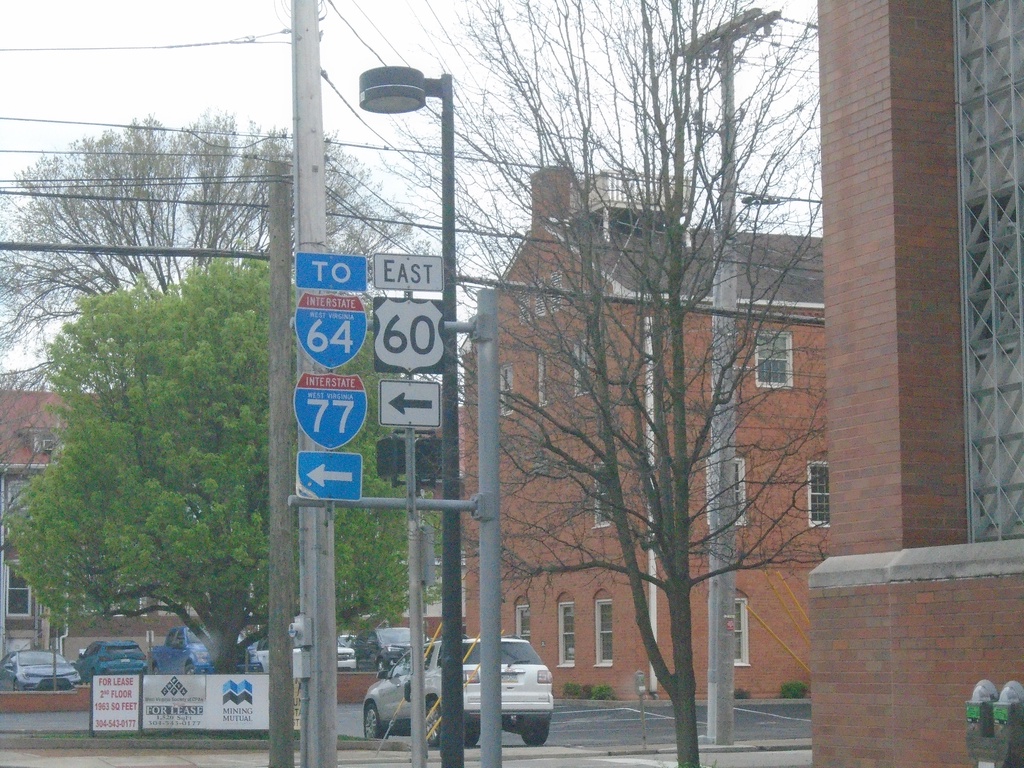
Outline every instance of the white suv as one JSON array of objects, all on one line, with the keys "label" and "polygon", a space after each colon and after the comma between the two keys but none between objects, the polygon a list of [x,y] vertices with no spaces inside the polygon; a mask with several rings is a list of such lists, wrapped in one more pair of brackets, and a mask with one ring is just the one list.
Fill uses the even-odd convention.
[{"label": "white suv", "polygon": [[[504,730],[520,734],[527,745],[542,745],[547,741],[554,702],[551,674],[527,640],[505,636],[501,641],[501,680],[502,726]],[[370,687],[364,700],[364,735],[368,738],[382,738],[394,732],[409,733],[410,709],[405,699],[411,670],[410,660],[407,655],[389,672],[382,672],[379,680]],[[472,747],[478,743],[480,732],[479,645],[476,641],[463,640],[465,744]],[[431,710],[441,695],[440,644],[435,644],[427,654],[424,678],[429,729],[439,716],[439,709]],[[433,747],[439,742],[439,729],[434,728],[428,740]]]}]

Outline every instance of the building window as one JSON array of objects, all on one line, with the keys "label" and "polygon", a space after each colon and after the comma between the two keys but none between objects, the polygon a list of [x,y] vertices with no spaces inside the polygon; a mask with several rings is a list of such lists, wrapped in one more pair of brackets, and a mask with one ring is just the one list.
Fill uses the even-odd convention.
[{"label": "building window", "polygon": [[737,598],[735,602],[734,615],[735,657],[735,665],[744,666],[749,666],[748,621],[747,598]]},{"label": "building window", "polygon": [[558,604],[559,655],[559,666],[575,666],[575,622],[574,603],[568,602]]},{"label": "building window", "polygon": [[546,356],[542,353],[537,354],[537,400],[538,406],[546,406],[548,402],[546,390],[547,383],[546,366]]},{"label": "building window", "polygon": [[597,465],[594,470],[594,495],[593,502],[594,524],[594,528],[606,527],[610,525],[608,495],[608,491],[606,486],[602,480],[603,474],[602,469],[602,465]]},{"label": "building window", "polygon": [[613,635],[612,612],[612,600],[602,599],[595,602],[596,659],[596,664],[600,666],[611,666],[613,661]]},{"label": "building window", "polygon": [[[721,491],[724,504],[732,504],[731,509],[721,509],[724,526],[726,520],[735,520],[734,524],[738,526],[747,526],[747,517],[745,509],[747,500],[745,480],[745,457],[734,457],[730,464],[725,466],[726,476],[724,486]],[[709,508],[714,506],[719,500],[719,490],[715,488],[715,467],[709,463],[708,470],[706,474],[706,491]]]},{"label": "building window", "polygon": [[30,609],[31,605],[31,592],[28,583],[12,569],[8,569],[7,592],[7,613],[11,616],[27,616],[31,615]]},{"label": "building window", "polygon": [[552,289],[551,303],[551,308],[552,312],[557,312],[560,308],[562,299],[561,295],[562,285],[562,276],[561,272],[553,272],[550,276],[549,283]]},{"label": "building window", "polygon": [[515,609],[516,635],[528,641],[531,635],[530,622],[530,608],[529,604],[518,604]]},{"label": "building window", "polygon": [[756,348],[756,380],[758,386],[776,388],[792,386],[793,367],[792,358],[792,335],[788,332],[763,332],[758,334]]},{"label": "building window", "polygon": [[590,365],[590,358],[589,351],[583,343],[576,343],[574,347],[573,393],[574,397],[584,395],[590,378],[585,374]]},{"label": "building window", "polygon": [[500,372],[499,376],[500,382],[500,408],[502,415],[509,415],[512,411],[511,394],[513,390],[513,367],[510,363],[500,366]]},{"label": "building window", "polygon": [[829,478],[828,467],[826,463],[816,462],[808,465],[808,478],[809,512],[811,525],[816,525],[826,526],[830,524],[829,494]]}]

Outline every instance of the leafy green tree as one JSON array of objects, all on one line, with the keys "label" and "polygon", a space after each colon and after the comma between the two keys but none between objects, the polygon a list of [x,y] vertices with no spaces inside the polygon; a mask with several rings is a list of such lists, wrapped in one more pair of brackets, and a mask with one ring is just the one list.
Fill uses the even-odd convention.
[{"label": "leafy green tree", "polygon": [[[219,668],[229,670],[235,657],[235,638],[250,624],[267,622],[268,479],[267,382],[268,285],[265,265],[220,263],[192,273],[164,293],[141,287],[83,300],[79,319],[65,327],[51,346],[53,388],[62,400],[63,446],[57,461],[31,485],[25,512],[9,522],[23,573],[46,605],[62,615],[138,615],[167,610],[209,637]],[[352,548],[352,557],[339,558],[339,584],[346,584],[338,614],[364,609],[369,602],[391,607],[401,602],[404,528],[399,518],[352,512],[339,515],[339,552]],[[377,554],[373,576],[357,569],[368,546]],[[354,449],[372,445],[372,427]],[[360,591],[369,587],[370,601]]]}]

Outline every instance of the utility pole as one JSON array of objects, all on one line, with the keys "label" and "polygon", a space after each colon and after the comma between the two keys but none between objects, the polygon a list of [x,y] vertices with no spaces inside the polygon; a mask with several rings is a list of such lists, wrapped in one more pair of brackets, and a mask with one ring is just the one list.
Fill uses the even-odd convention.
[{"label": "utility pole", "polygon": [[295,486],[292,445],[295,423],[290,397],[294,376],[291,321],[292,219],[290,165],[282,161],[271,161],[268,168],[270,177],[269,208],[270,309],[268,350],[269,410],[269,614],[270,702],[269,706],[270,768],[294,768],[293,684],[291,660],[292,644],[286,630],[296,607],[295,591],[296,571],[293,549],[294,533],[294,512],[288,507],[288,498]]},{"label": "utility pole", "polygon": [[718,260],[712,298],[712,381],[718,382],[719,392],[729,394],[729,401],[718,406],[712,415],[709,472],[713,499],[709,505],[708,520],[712,538],[709,556],[709,570],[722,572],[709,580],[708,657],[708,720],[706,741],[726,746],[734,742],[735,586],[735,534],[734,525],[739,513],[735,503],[735,374],[733,368],[736,350],[737,264],[732,250],[735,198],[737,193],[735,143],[734,45],[739,40],[765,33],[782,14],[752,8],[728,21],[700,38],[687,49],[687,55],[694,58],[708,58],[717,51],[722,87],[722,179],[718,243]]},{"label": "utility pole", "polygon": [[[303,715],[300,763],[303,768],[323,768],[337,762],[337,695],[334,536],[333,506],[299,506],[300,588],[300,607],[312,636],[309,678],[303,681]],[[294,110],[295,237],[297,252],[326,252],[326,228],[325,143],[323,134],[318,13],[316,0],[292,0],[292,35]],[[299,350],[298,373],[311,369],[313,363]],[[300,433],[298,450],[307,451],[313,448],[312,440]]]}]

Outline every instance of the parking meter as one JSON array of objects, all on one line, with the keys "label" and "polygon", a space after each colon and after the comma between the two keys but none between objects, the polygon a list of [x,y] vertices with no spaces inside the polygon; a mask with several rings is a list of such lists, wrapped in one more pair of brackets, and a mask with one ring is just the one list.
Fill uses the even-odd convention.
[{"label": "parking meter", "polygon": [[638,697],[643,698],[647,691],[645,675],[643,671],[637,670],[634,675],[634,679],[635,687]]},{"label": "parking meter", "polygon": [[1014,680],[1007,683],[999,695],[992,681],[983,680],[976,684],[971,700],[966,703],[966,742],[969,755],[978,768],[1024,768],[1024,686]]}]

